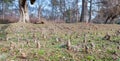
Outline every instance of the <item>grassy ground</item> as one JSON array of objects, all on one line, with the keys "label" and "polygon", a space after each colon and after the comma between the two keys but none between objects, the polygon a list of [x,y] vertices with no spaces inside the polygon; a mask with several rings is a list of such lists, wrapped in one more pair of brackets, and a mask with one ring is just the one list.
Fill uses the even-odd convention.
[{"label": "grassy ground", "polygon": [[[0,61],[40,61],[120,61],[120,25],[111,24],[107,25],[103,24],[91,24],[79,23],[67,24],[63,23],[59,24],[52,23],[38,24],[29,24],[19,23],[16,23],[12,24],[0,24]],[[67,49],[66,42],[69,41],[71,42],[70,48],[71,46],[71,49]],[[108,40],[107,38],[108,35]]]}]

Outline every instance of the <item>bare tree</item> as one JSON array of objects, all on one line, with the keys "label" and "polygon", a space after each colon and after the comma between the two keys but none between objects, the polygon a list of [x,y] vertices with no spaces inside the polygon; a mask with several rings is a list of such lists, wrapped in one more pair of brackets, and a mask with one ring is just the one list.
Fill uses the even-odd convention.
[{"label": "bare tree", "polygon": [[115,19],[119,18],[120,12],[120,0],[98,0],[99,3],[96,4],[98,4],[100,9],[98,11],[96,18],[96,20],[101,20],[98,22],[102,21],[101,22],[106,24],[107,23],[113,23]]},{"label": "bare tree", "polygon": [[42,10],[43,10],[45,6],[43,5],[45,1],[46,0],[38,0],[37,3],[38,1],[37,5],[38,5],[37,9],[38,7],[38,17],[40,21],[41,19],[42,14]]}]

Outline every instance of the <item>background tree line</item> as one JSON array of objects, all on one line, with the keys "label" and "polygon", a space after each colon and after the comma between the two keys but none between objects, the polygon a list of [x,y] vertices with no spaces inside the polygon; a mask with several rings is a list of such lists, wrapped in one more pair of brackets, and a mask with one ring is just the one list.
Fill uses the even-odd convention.
[{"label": "background tree line", "polygon": [[[38,21],[46,19],[50,21],[61,22],[71,23],[80,22],[85,22],[90,23],[88,22],[95,23],[120,23],[119,17],[120,13],[120,0],[36,0],[36,1],[34,5],[30,5],[30,4],[29,0],[27,0],[29,10],[30,20],[32,22]],[[19,5],[18,0],[0,0],[0,22],[2,23],[17,22],[19,19],[20,14],[19,11]]]}]

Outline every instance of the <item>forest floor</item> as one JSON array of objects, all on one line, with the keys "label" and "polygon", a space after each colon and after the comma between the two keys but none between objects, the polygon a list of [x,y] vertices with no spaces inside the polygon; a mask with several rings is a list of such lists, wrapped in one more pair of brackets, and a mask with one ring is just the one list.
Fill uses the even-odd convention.
[{"label": "forest floor", "polygon": [[[77,23],[52,23],[38,24],[34,24],[16,23],[13,23],[9,24],[0,24],[0,61],[120,61],[120,25],[112,24],[95,24]],[[69,45],[68,47],[67,42],[71,43],[71,45]]]}]

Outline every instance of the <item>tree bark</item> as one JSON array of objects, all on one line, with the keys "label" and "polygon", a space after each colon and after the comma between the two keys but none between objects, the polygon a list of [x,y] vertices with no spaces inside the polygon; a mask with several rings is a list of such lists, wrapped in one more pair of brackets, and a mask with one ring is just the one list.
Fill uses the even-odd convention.
[{"label": "tree bark", "polygon": [[82,21],[88,22],[88,12],[87,3],[88,5],[87,0],[82,0],[82,8],[81,15],[80,22],[84,22]]},{"label": "tree bark", "polygon": [[28,6],[26,0],[19,0],[19,6],[20,10],[19,8],[20,13],[20,17],[19,22],[27,23],[30,22],[29,19]]},{"label": "tree bark", "polygon": [[90,5],[89,10],[90,8],[89,13],[89,21],[88,19],[89,23],[91,21],[91,17],[92,9],[92,0],[90,0]]},{"label": "tree bark", "polygon": [[2,2],[2,18],[4,21],[5,17],[5,4],[3,0]]},{"label": "tree bark", "polygon": [[76,0],[76,5],[77,3],[76,9],[77,13],[76,11],[76,22],[80,21],[79,20],[79,11],[78,2],[79,4],[78,0]]},{"label": "tree bark", "polygon": [[87,24],[88,22],[89,17],[88,14],[88,4],[87,0],[85,0],[84,3],[85,4],[84,7],[84,20]]},{"label": "tree bark", "polygon": [[84,4],[85,0],[82,0],[82,7],[81,14],[80,21],[81,23],[84,19]]},{"label": "tree bark", "polygon": [[38,16],[39,20],[41,20],[41,16],[42,6],[40,5],[38,9]]},{"label": "tree bark", "polygon": [[107,24],[109,19],[110,19],[112,15],[109,15],[106,19],[104,23],[105,24]]}]

